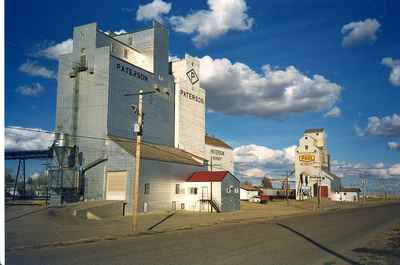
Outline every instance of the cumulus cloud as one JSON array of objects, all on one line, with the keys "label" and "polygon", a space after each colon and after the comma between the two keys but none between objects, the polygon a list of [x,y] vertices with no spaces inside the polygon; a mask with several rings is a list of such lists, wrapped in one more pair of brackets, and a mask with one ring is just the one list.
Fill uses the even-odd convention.
[{"label": "cumulus cloud", "polygon": [[16,88],[16,92],[20,93],[21,95],[28,96],[37,96],[43,92],[44,91],[44,87],[39,83],[34,83],[31,85],[25,85],[19,86]]},{"label": "cumulus cloud", "polygon": [[400,151],[400,143],[396,142],[388,142],[388,146],[391,150]]},{"label": "cumulus cloud", "polygon": [[59,43],[53,44],[52,44],[45,48],[40,50],[37,55],[40,56],[47,58],[47,59],[56,60],[58,59],[60,55],[71,53],[73,49],[73,41],[72,39],[68,39]]},{"label": "cumulus cloud", "polygon": [[363,129],[359,127],[359,135],[362,136],[366,134],[376,136],[400,136],[400,116],[396,113],[391,116],[386,116],[382,118],[380,118],[376,116],[369,117],[367,126]]},{"label": "cumulus cloud", "polygon": [[330,110],[324,114],[324,117],[337,118],[341,116],[341,109],[335,106],[335,107]]},{"label": "cumulus cloud", "polygon": [[276,170],[287,170],[287,168],[292,168],[294,163],[295,151],[296,146],[290,146],[286,148],[280,149],[274,149],[264,146],[252,144],[248,145],[243,145],[236,148],[234,150],[235,173],[244,178],[261,178],[267,176],[276,174]]},{"label": "cumulus cloud", "polygon": [[373,44],[377,39],[376,34],[380,27],[380,23],[375,19],[369,18],[363,21],[353,22],[347,24],[342,27],[341,32],[344,36],[341,44],[345,47],[349,47],[361,43],[368,43]]},{"label": "cumulus cloud", "polygon": [[20,71],[32,76],[37,76],[49,79],[55,79],[56,77],[55,72],[52,70],[50,70],[43,66],[41,66],[37,64],[39,62],[35,61],[31,61],[29,60],[23,64],[19,67],[19,71]]},{"label": "cumulus cloud", "polygon": [[247,178],[262,178],[266,176],[267,175],[265,171],[261,169],[257,168],[251,168],[249,169],[248,169],[241,171],[241,176]]},{"label": "cumulus cloud", "polygon": [[154,0],[154,1],[148,4],[144,5],[139,5],[139,7],[136,14],[136,18],[138,21],[155,20],[162,22],[163,20],[163,15],[165,15],[169,13],[171,9],[172,4],[170,3],[165,2],[161,0]]},{"label": "cumulus cloud", "polygon": [[[124,34],[128,32],[127,31],[123,29],[119,29],[121,30],[113,31],[113,34],[118,35]],[[109,35],[110,33],[111,32],[108,31],[104,32],[106,35]]]},{"label": "cumulus cloud", "polygon": [[247,11],[248,7],[244,0],[208,0],[207,3],[210,9],[206,10],[200,10],[186,16],[173,16],[169,19],[173,29],[178,32],[189,34],[196,34],[193,38],[194,43],[198,46],[204,45],[210,40],[218,37],[232,30],[245,31],[251,29],[254,20],[248,16]]},{"label": "cumulus cloud", "polygon": [[14,127],[10,128],[5,128],[5,150],[21,150],[19,151],[27,150],[44,150],[49,148],[53,142],[54,136],[53,134],[44,133],[32,131],[28,130],[41,130],[39,129],[26,128],[18,127]]},{"label": "cumulus cloud", "polygon": [[293,66],[290,66],[283,70],[273,69],[268,65],[264,65],[261,74],[256,72],[245,64],[239,62],[233,63],[229,60],[225,58],[219,59],[214,59],[208,56],[200,58],[201,86],[207,90],[207,108],[216,111],[231,115],[251,115],[265,117],[284,117],[292,113],[299,113],[324,111],[332,108],[340,96],[342,88],[341,86],[328,80],[323,75],[315,75],[311,77],[306,76]]},{"label": "cumulus cloud", "polygon": [[382,59],[382,64],[390,68],[391,70],[389,80],[392,85],[396,86],[400,86],[400,59],[394,59],[390,57],[386,57]]},{"label": "cumulus cloud", "polygon": [[293,164],[294,160],[296,146],[292,146],[282,149],[272,149],[268,147],[251,144],[252,145],[243,145],[238,147],[234,149],[235,162],[240,163],[250,163],[258,165],[286,165]]},{"label": "cumulus cloud", "polygon": [[368,164],[358,163],[354,164],[350,163],[332,163],[331,167],[332,171],[344,177],[349,176],[357,176],[362,175],[371,176],[375,176],[383,178],[387,178],[400,177],[400,163],[389,165],[385,165],[382,161],[374,164]]}]

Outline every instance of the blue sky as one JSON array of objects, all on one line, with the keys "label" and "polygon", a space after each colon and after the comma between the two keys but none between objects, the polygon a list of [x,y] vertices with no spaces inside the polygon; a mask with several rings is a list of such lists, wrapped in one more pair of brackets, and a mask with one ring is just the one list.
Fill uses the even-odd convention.
[{"label": "blue sky", "polygon": [[[150,19],[155,16],[162,19],[170,30],[170,54],[181,58],[186,53],[202,58],[210,57],[209,63],[216,65],[218,59],[228,59],[230,64],[225,62],[225,69],[256,74],[249,79],[262,84],[254,88],[261,98],[246,96],[233,107],[219,106],[213,99],[230,98],[225,93],[233,84],[226,80],[219,80],[218,87],[213,87],[215,76],[203,82],[208,94],[207,132],[224,139],[235,147],[254,145],[267,147],[276,152],[296,144],[305,128],[324,127],[328,133],[328,145],[332,159],[354,165],[359,163],[371,165],[382,161],[386,168],[400,163],[400,126],[398,122],[400,111],[400,61],[400,37],[398,15],[400,4],[397,0],[377,1],[300,1],[284,0],[268,1],[242,0],[220,1],[227,6],[212,5],[213,1],[158,1],[161,5],[148,7],[158,8],[155,13],[144,12],[139,20],[137,15],[139,6],[145,7],[153,1],[107,1],[101,4],[97,1],[36,1],[6,0],[5,37],[6,56],[5,111],[5,125],[54,130],[55,110],[57,80],[51,77],[57,72],[57,62],[41,51],[71,38],[73,26],[95,22],[104,30],[134,30],[150,24]],[[263,80],[276,74],[288,75],[287,67],[294,67],[301,78],[306,77],[313,80],[314,75],[322,75],[329,85],[339,86],[339,93],[334,87],[323,95],[334,97],[326,101],[309,101],[295,110],[290,106],[279,111],[264,107],[256,108],[260,101],[270,99],[266,91],[275,85]],[[232,10],[221,24],[204,24],[206,20],[212,21],[213,15],[218,14],[218,8]],[[35,68],[42,67],[40,76],[36,70],[36,77],[20,70],[24,64]],[[341,111],[340,117],[325,117],[324,113],[335,107]],[[235,90],[240,98],[245,87],[237,86]],[[351,29],[361,31],[360,35],[351,36]],[[342,34],[344,25],[349,25],[350,30]],[[342,43],[345,36],[351,39],[346,44]],[[386,57],[391,57],[392,61],[381,62]],[[234,63],[240,63],[249,68],[241,68]],[[266,161],[265,166],[277,161]],[[271,68],[266,74],[265,65]],[[393,80],[388,79],[392,72]],[[282,85],[277,89],[286,89]]]}]

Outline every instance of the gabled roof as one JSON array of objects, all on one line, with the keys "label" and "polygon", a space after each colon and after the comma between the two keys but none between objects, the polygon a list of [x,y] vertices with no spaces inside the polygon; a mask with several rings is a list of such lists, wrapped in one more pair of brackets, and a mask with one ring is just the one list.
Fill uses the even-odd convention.
[{"label": "gabled roof", "polygon": [[222,147],[224,148],[233,149],[233,148],[220,139],[206,135],[205,138],[205,144],[210,145]]},{"label": "gabled roof", "polygon": [[241,185],[240,184],[240,188],[248,191],[259,191],[260,189],[251,185],[245,184]]},{"label": "gabled roof", "polygon": [[310,128],[312,129],[307,129],[303,132],[306,133],[311,133],[322,132],[325,130],[322,128]]},{"label": "gabled roof", "polygon": [[361,192],[361,189],[359,188],[342,188],[341,187],[340,192]]},{"label": "gabled roof", "polygon": [[221,182],[229,172],[230,171],[202,171],[200,172],[196,172],[191,175],[186,181],[189,182],[211,182],[209,181],[216,182]]},{"label": "gabled roof", "polygon": [[[143,159],[154,160],[176,163],[193,165],[200,166],[204,165],[204,161],[205,159],[185,151],[180,149],[165,145],[142,143],[141,150],[141,156]],[[113,141],[126,151],[135,157],[136,151],[136,142],[130,139],[120,138],[121,137],[110,136],[110,139]]]}]

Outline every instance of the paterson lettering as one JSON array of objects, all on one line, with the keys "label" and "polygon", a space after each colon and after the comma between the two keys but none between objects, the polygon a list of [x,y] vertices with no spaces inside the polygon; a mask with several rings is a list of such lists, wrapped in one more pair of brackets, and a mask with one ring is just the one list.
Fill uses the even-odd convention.
[{"label": "paterson lettering", "polygon": [[124,72],[129,75],[144,81],[148,81],[148,77],[142,73],[131,68],[120,64],[121,63],[117,63],[116,66],[117,70]]},{"label": "paterson lettering", "polygon": [[204,104],[204,99],[188,92],[183,90],[182,91],[181,89],[180,94],[183,96],[191,100],[195,101],[199,103]]}]

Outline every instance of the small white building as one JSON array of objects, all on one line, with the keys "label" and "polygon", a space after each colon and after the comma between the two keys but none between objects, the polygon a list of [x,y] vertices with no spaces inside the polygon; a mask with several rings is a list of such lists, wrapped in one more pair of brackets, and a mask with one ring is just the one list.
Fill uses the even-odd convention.
[{"label": "small white building", "polygon": [[209,212],[213,211],[220,212],[235,211],[240,210],[240,196],[239,192],[240,186],[240,181],[228,171],[217,171],[213,172],[207,171],[193,173],[186,181],[185,184],[186,193],[184,197],[186,210],[197,211],[204,211]]},{"label": "small white building", "polygon": [[246,201],[254,197],[259,195],[260,191],[258,188],[251,185],[247,185],[245,184],[240,186],[240,200],[246,200]]},{"label": "small white building", "polygon": [[336,192],[331,195],[331,199],[335,201],[357,202],[359,201],[359,199],[361,190],[358,188],[343,188]]}]

